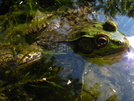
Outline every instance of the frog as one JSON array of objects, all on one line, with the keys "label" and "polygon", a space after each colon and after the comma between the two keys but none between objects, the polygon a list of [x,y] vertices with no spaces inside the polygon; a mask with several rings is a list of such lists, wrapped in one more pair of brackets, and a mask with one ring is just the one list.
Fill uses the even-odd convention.
[{"label": "frog", "polygon": [[[112,75],[113,72],[109,72],[113,70],[109,66],[118,61],[123,57],[123,54],[127,52],[129,48],[129,43],[125,35],[118,30],[118,26],[116,22],[109,20],[105,22],[98,22],[87,18],[89,13],[87,8],[85,6],[76,12],[76,8],[63,14],[63,16],[57,17],[52,13],[48,14],[41,12],[37,9],[37,13],[33,19],[29,24],[20,24],[19,26],[23,25],[27,29],[23,32],[26,36],[30,34],[36,33],[38,34],[34,41],[30,42],[27,46],[23,47],[20,45],[1,45],[0,56],[1,56],[0,61],[0,66],[4,66],[9,67],[12,69],[15,67],[20,68],[24,68],[30,65],[40,61],[49,51],[51,55],[55,57],[57,62],[56,65],[58,66],[62,66],[63,68],[59,74],[62,79],[67,82],[63,83],[68,86],[77,86],[73,83],[77,79],[77,83],[79,86],[76,92],[79,92],[78,96],[75,100],[86,100],[84,99],[93,100],[105,100],[111,97],[113,98],[117,96],[113,94],[120,94],[121,89],[116,89],[118,85],[111,83],[110,79],[114,79],[116,81]],[[107,96],[105,96],[105,93],[100,94],[100,92],[105,92],[105,86],[108,90]],[[11,32],[15,32],[17,27],[15,26]],[[74,60],[71,62],[69,62],[68,58]],[[39,25],[36,25],[35,21],[39,22]],[[17,29],[17,33],[18,32],[23,29]],[[74,87],[71,91],[74,92]],[[51,21],[48,19],[52,17]],[[101,74],[97,74],[96,71],[100,73]],[[99,91],[93,91],[97,89]],[[104,77],[106,79],[103,81]]]},{"label": "frog", "polygon": [[[94,58],[94,62],[98,64],[95,59],[101,59],[100,62],[101,60],[100,66],[103,60],[103,65],[106,61],[106,63],[111,64],[121,58],[122,54],[128,51],[130,44],[129,46],[129,42],[125,35],[118,31],[118,26],[116,22],[109,20],[104,23],[97,22],[91,23],[88,22],[88,23],[83,22],[83,23],[76,25],[71,28],[72,31],[71,31],[66,35],[62,33],[68,33],[66,32],[62,32],[63,29],[59,29],[57,33],[56,30],[58,29],[55,29],[51,31],[49,30],[44,33],[51,33],[49,34],[44,34],[40,35],[37,39],[37,44],[42,47],[44,47],[48,49],[54,47],[54,46],[50,44],[59,43],[66,42],[71,44],[71,46],[70,46],[73,51],[78,54],[85,58],[86,60],[90,62],[92,61],[91,58]],[[51,39],[49,39],[49,36],[53,36],[56,35],[58,36],[55,38],[55,37]],[[48,46],[48,41],[45,40],[49,40],[50,42]],[[108,59],[109,56],[111,56],[112,57]],[[100,58],[103,57],[104,57],[104,59]],[[57,40],[56,38],[59,37]],[[55,44],[55,48],[56,46]],[[116,50],[116,54],[115,52]],[[48,47],[50,48],[47,48]],[[114,61],[111,61],[112,60]]]},{"label": "frog", "polygon": [[[129,49],[130,45],[128,40],[125,35],[121,33],[118,29],[118,26],[116,22],[109,20],[103,23],[99,22],[83,22],[74,26],[71,27],[71,31],[69,31],[69,33],[63,31],[63,29],[61,28],[52,29],[52,30],[49,29],[43,32],[43,34],[38,37],[37,40],[37,44],[41,47],[45,47],[45,49],[58,51],[58,47],[60,51],[64,48],[68,47],[71,48],[62,52],[66,52],[66,54],[64,55],[55,55],[55,58],[57,58],[58,64],[58,66],[63,66],[64,68],[60,74],[60,77],[66,81],[68,85],[72,85],[76,78],[78,78],[78,81],[76,85],[82,83],[82,88],[77,89],[77,90],[81,89],[80,95],[80,99],[78,96],[77,100],[81,100],[84,101],[88,99],[89,100],[94,100],[103,101],[111,99],[121,100],[120,95],[121,97],[121,89],[117,87],[122,84],[116,85],[112,81],[118,82],[116,81],[119,77],[119,74],[115,68],[116,62],[120,61],[120,60]],[[68,59],[74,61],[68,64]],[[111,74],[115,72],[115,77]],[[63,43],[66,47],[63,47],[62,48]],[[48,44],[48,41],[45,40],[50,40]],[[74,67],[74,63],[75,61],[75,65]],[[69,83],[69,81],[71,82],[73,83]],[[71,74],[71,77],[67,77],[70,76]],[[68,34],[63,34],[66,33]],[[112,79],[113,81],[110,80]]]}]

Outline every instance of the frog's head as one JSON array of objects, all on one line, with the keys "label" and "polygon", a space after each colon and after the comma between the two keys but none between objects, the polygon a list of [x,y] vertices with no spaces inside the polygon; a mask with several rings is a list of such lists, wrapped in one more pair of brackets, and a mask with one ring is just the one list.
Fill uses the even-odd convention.
[{"label": "frog's head", "polygon": [[[75,49],[73,50],[83,56],[90,57],[94,57],[110,55],[115,54],[126,51],[129,47],[129,43],[125,35],[118,31],[118,27],[116,22],[109,20],[108,21],[104,23],[100,23],[96,22],[91,24],[86,24],[81,28],[79,25],[78,28],[74,30],[76,31],[72,31],[69,36],[69,40],[73,41],[75,44],[73,48]],[[81,31],[78,31],[79,30]]]}]

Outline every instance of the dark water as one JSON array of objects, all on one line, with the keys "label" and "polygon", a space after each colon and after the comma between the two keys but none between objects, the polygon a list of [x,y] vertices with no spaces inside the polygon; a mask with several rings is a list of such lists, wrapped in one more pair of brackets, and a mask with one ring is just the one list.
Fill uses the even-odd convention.
[{"label": "dark water", "polygon": [[[5,95],[0,95],[1,96],[8,96],[11,100],[16,101],[10,97],[16,94],[16,99],[23,98],[21,101],[25,100],[38,101],[55,101],[55,99],[59,99],[58,101],[63,101],[61,100],[70,101],[80,101],[78,100],[87,101],[133,101],[134,99],[134,54],[133,56],[134,48],[134,44],[132,36],[134,36],[134,9],[133,11],[134,5],[132,0],[126,1],[120,0],[120,2],[116,0],[109,1],[107,0],[102,0],[98,1],[92,0],[92,4],[96,7],[96,11],[92,12],[93,14],[97,14],[97,21],[104,22],[109,19],[117,22],[119,30],[131,39],[131,45],[130,49],[131,57],[128,57],[128,53],[124,54],[124,57],[115,63],[111,64],[99,65],[93,62],[90,62],[78,54],[75,53],[72,49],[68,49],[68,46],[63,47],[59,47],[56,51],[61,50],[59,51],[67,54],[55,54],[51,57],[37,62],[37,64],[27,67],[27,70],[23,68],[18,71],[13,71],[9,74],[15,73],[11,78],[15,77],[14,82],[19,82],[21,83],[16,83],[17,87],[15,85],[7,86],[8,89],[4,90]],[[9,78],[9,82],[4,84],[4,86],[9,84],[13,80]],[[3,80],[7,81],[9,76],[3,73],[4,76],[8,76]],[[43,84],[43,82],[45,79],[49,80],[44,83]],[[25,95],[26,99],[22,97]],[[97,13],[101,12],[102,14]],[[62,68],[60,71],[60,67]],[[40,89],[35,89],[38,88]]]}]

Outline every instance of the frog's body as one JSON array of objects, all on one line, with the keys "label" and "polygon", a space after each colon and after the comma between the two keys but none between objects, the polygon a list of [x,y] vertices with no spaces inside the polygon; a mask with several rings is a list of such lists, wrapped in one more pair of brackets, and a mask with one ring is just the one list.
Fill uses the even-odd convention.
[{"label": "frog's body", "polygon": [[[94,23],[89,22],[87,23],[84,22],[71,27],[70,29],[66,31],[61,28],[57,28],[52,30],[48,29],[41,34],[37,39],[37,44],[42,47],[44,47],[47,49],[53,49],[57,47],[58,46],[54,43],[62,43],[67,42],[71,44],[71,49],[72,47],[73,51],[79,54],[85,58],[86,58],[87,62],[89,60],[90,63],[93,58],[94,58],[95,62],[97,57],[97,60],[107,57],[105,58],[108,58],[103,60],[110,60],[110,61],[107,61],[100,60],[102,64],[106,62],[110,64],[111,63],[118,61],[119,58],[121,58],[122,54],[127,51],[129,47],[129,43],[125,35],[118,31],[118,28],[114,21],[112,21],[108,20],[107,22],[103,23],[96,22]],[[115,60],[113,61],[111,61],[111,60]],[[108,27],[105,27],[106,26]],[[111,28],[113,29],[110,29]]]},{"label": "frog's body", "polygon": [[[65,19],[61,17],[62,18],[55,18],[52,20],[45,21],[48,19],[41,16],[43,14],[38,11],[37,17],[36,15],[33,20],[34,20],[39,17],[42,17],[42,18],[45,23],[46,24],[40,24],[39,30],[35,29],[37,33],[42,34],[35,38],[36,40],[29,44],[31,45],[26,46],[27,49],[20,47],[19,48],[11,45],[1,45],[2,49],[0,51],[0,56],[1,56],[0,60],[1,66],[9,66],[9,67],[17,64],[17,66],[26,66],[31,65],[32,62],[36,62],[40,60],[42,56],[43,57],[46,50],[51,50],[56,51],[56,50],[58,46],[58,50],[65,45],[69,48],[69,51],[64,51],[64,53],[58,61],[58,59],[56,60],[60,63],[56,63],[60,66],[64,67],[64,70],[59,74],[64,77],[61,79],[69,79],[68,75],[71,75],[70,79],[71,78],[77,79],[75,78],[81,79],[79,82],[82,80],[84,90],[90,88],[90,86],[89,85],[85,87],[84,86],[90,83],[89,82],[85,82],[85,77],[87,80],[89,76],[91,76],[89,72],[89,75],[85,75],[86,69],[85,64],[85,60],[82,60],[82,61],[81,65],[77,65],[79,67],[76,69],[75,65],[76,66],[74,62],[69,62],[70,61],[66,59],[67,54],[71,54],[69,58],[73,59],[73,61],[75,60],[77,64],[79,64],[78,60],[79,61],[84,58],[89,62],[92,64],[93,62],[96,66],[95,67],[96,69],[98,65],[109,64],[111,64],[118,61],[122,56],[123,53],[127,51],[129,47],[129,43],[125,35],[118,31],[118,28],[114,21],[110,21],[110,20],[104,23],[90,21],[86,18],[82,20],[80,18],[76,23],[72,23],[72,20],[70,22],[70,19],[75,19],[77,15],[73,15],[76,16],[71,18],[65,14],[66,15]],[[113,85],[109,83],[106,83],[107,87],[109,87],[109,94],[110,94],[106,99],[111,96],[111,92],[110,90],[112,89]],[[36,25],[37,24],[33,25],[34,21],[32,21],[28,26],[28,28],[32,27],[36,27]],[[61,56],[61,50],[58,56],[58,53],[56,53],[55,58]],[[83,70],[76,70],[79,68],[80,69],[84,69],[84,73],[83,74]],[[90,84],[93,86],[96,82],[96,81]],[[95,76],[97,78],[94,72],[90,73]],[[75,59],[75,58],[79,57],[81,59]],[[68,14],[70,14],[73,16],[72,12]],[[89,13],[86,13],[82,12],[86,15]],[[24,33],[26,34],[29,32],[27,31]],[[14,31],[16,27],[15,27],[12,32],[14,32]],[[62,63],[64,57],[65,61],[63,62]],[[50,14],[50,16],[53,16],[53,14]],[[10,65],[10,62],[14,62],[13,64],[11,63]],[[105,75],[105,72],[101,74]],[[82,96],[84,96],[84,93],[82,93]],[[72,53],[74,52],[78,54],[76,54]],[[95,96],[97,95],[89,94]],[[19,32],[19,29],[16,30]],[[68,72],[67,74],[64,72]],[[30,29],[33,30],[33,28]],[[32,34],[31,31],[30,34]],[[91,99],[93,99],[92,96]],[[66,19],[68,18],[69,20]],[[3,53],[4,50],[4,55]],[[81,72],[76,72],[79,71]],[[82,74],[77,74],[80,73]]]}]

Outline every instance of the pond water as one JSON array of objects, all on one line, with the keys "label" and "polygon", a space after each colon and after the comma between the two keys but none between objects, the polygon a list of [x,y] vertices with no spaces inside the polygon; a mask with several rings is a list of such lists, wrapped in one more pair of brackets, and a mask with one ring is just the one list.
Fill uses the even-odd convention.
[{"label": "pond water", "polygon": [[[92,5],[96,6],[96,11],[92,12],[92,14],[97,15],[96,20],[98,22],[104,22],[110,19],[118,23],[118,27],[119,31],[126,35],[130,43],[130,47],[129,52],[124,53],[122,58],[120,58],[120,54],[111,55],[105,58],[102,57],[103,61],[100,60],[95,57],[88,59],[80,54],[78,54],[70,48],[70,43],[58,43],[59,46],[54,49],[49,51],[53,55],[47,56],[47,55],[43,57],[33,64],[29,64],[28,66],[20,66],[16,63],[14,64],[10,63],[10,71],[7,65],[0,70],[2,74],[0,77],[1,82],[0,87],[0,91],[3,93],[0,93],[0,97],[2,96],[3,101],[5,101],[8,99],[15,101],[14,99],[24,98],[20,101],[28,100],[26,101],[46,101],[44,100],[50,101],[54,101],[57,99],[59,99],[55,101],[62,101],[62,100],[67,101],[133,101],[134,99],[134,40],[134,20],[133,11],[134,5],[132,0],[126,1],[121,0],[117,2],[117,0],[107,1],[109,0],[102,0],[98,1],[92,0]],[[57,28],[56,31],[62,31],[61,33],[67,34],[70,33],[70,30],[65,31],[63,28]],[[52,21],[57,21],[57,23],[61,22],[61,19],[57,17],[57,18]],[[46,31],[46,34],[51,34],[52,31],[48,31],[47,27],[43,33]],[[65,24],[66,29],[70,29],[69,28],[68,24]],[[118,61],[116,61],[116,58],[111,58],[116,56]],[[106,60],[108,63],[102,63]],[[56,27],[61,25],[56,24]],[[14,55],[16,54],[13,48]],[[128,6],[130,3],[130,9]],[[52,40],[54,36],[51,36]],[[15,41],[19,43],[21,41]],[[0,66],[4,66],[1,63]],[[11,68],[14,66],[15,64],[15,68]],[[20,69],[16,69],[17,66]],[[13,46],[9,48],[12,49]],[[46,50],[44,48],[45,54]],[[53,24],[50,26],[53,27]],[[18,36],[17,38],[22,37]],[[76,2],[78,1],[74,0]],[[92,16],[87,16],[90,17]]]},{"label": "pond water", "polygon": [[[129,53],[124,54],[124,57],[118,61],[110,65],[106,64],[102,66],[98,65],[94,63],[89,63],[91,62],[87,61],[80,56],[75,54],[71,52],[70,53],[69,57],[74,57],[74,59],[72,58],[69,60],[75,62],[75,64],[70,62],[65,63],[67,57],[62,57],[62,59],[59,59],[59,56],[55,56],[56,59],[59,60],[58,66],[62,66],[66,69],[61,72],[61,78],[63,75],[63,78],[67,79],[70,81],[70,85],[72,81],[73,83],[73,79],[79,78],[79,81],[77,82],[81,82],[85,85],[82,88],[81,97],[82,101],[106,101],[118,101],[116,100],[123,101],[133,101],[134,99],[134,52],[134,45],[133,47],[134,41],[134,21],[133,17],[127,15],[127,11],[123,14],[122,14],[118,12],[113,17],[105,15],[102,14],[97,17],[98,19],[98,21],[103,22],[110,18],[118,23],[118,26],[119,30],[127,36],[130,42],[130,48]],[[69,77],[65,77],[71,72],[71,78],[70,80]],[[102,12],[105,10],[99,10]],[[99,5],[99,4],[100,3],[96,4]],[[70,72],[66,72],[69,71],[71,71]],[[117,6],[116,4],[115,7]],[[104,11],[107,12],[109,11]],[[95,13],[97,12],[92,12]],[[73,71],[72,69],[73,67]]]},{"label": "pond water", "polygon": [[[134,49],[133,44],[134,44],[133,39],[134,41],[133,37],[134,33],[134,19],[131,17],[120,15],[122,16],[117,16],[117,19],[114,20],[118,23],[119,27],[119,30],[125,34],[128,38],[131,46],[130,49],[130,53],[127,53],[130,55],[127,55],[126,59],[121,62],[122,63],[118,62],[119,63],[123,65],[124,66],[118,67],[121,68],[116,70],[119,71],[123,73],[123,75],[126,75],[126,78],[122,78],[122,81],[119,83],[122,83],[126,85],[127,86],[123,88],[124,90],[122,91],[126,93],[123,95],[123,99],[120,100],[125,101],[132,101],[134,98],[133,99],[134,91],[134,76],[133,78],[134,74],[133,76],[134,70],[134,60],[133,56],[134,57],[133,53]],[[130,88],[129,90],[126,88]],[[122,71],[119,70],[122,69]],[[121,75],[120,75],[121,77],[123,76]],[[121,79],[120,77],[119,79]],[[131,95],[130,93],[131,91]]]}]

